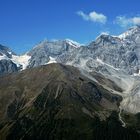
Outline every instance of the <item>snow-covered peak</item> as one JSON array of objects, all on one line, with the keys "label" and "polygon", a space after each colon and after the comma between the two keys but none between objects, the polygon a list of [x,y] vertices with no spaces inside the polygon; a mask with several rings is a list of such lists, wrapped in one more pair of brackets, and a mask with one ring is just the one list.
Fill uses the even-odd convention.
[{"label": "snow-covered peak", "polygon": [[108,33],[104,32],[102,33],[98,36],[97,37],[95,40],[95,41],[100,40],[110,40],[111,41],[115,39],[116,40],[120,39],[117,37],[119,36],[111,35]]},{"label": "snow-covered peak", "polygon": [[135,26],[129,29],[125,32],[118,36],[120,39],[125,39],[131,36],[135,35],[140,34],[140,26]]},{"label": "snow-covered peak", "polygon": [[99,34],[101,35],[97,37],[95,41],[93,41],[89,44],[89,48],[90,46],[91,48],[95,46],[97,47],[98,46],[99,47],[100,45],[100,47],[112,45],[116,44],[120,44],[121,40],[122,39],[120,39],[116,36],[109,35],[108,33],[101,33],[103,34]]},{"label": "snow-covered peak", "polygon": [[33,49],[39,48],[43,48],[47,46],[51,46],[49,45],[54,46],[66,46],[64,44],[66,43],[75,48],[79,48],[81,45],[81,44],[77,42],[70,39],[61,40],[57,40],[55,39],[49,40],[46,39],[42,41],[38,43],[40,44],[35,45],[35,47]]},{"label": "snow-covered peak", "polygon": [[99,39],[105,36],[110,36],[109,33],[103,32],[101,33],[97,36],[95,40]]},{"label": "snow-covered peak", "polygon": [[76,48],[80,48],[78,47],[83,46],[81,44],[77,42],[70,39],[66,39],[65,41],[70,45]]}]

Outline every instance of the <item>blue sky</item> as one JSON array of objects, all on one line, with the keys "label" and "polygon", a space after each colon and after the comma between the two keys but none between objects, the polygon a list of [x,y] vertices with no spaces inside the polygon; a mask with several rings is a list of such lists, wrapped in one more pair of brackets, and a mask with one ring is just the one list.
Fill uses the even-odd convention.
[{"label": "blue sky", "polygon": [[0,0],[0,43],[8,46],[12,49],[17,53],[23,53],[32,48],[36,44],[41,41],[45,39],[63,39],[68,38],[72,39],[81,43],[87,43],[96,38],[100,33],[105,32],[116,35],[124,31],[131,26],[135,25],[140,24],[140,10],[139,6],[140,4],[140,0],[79,0]]}]

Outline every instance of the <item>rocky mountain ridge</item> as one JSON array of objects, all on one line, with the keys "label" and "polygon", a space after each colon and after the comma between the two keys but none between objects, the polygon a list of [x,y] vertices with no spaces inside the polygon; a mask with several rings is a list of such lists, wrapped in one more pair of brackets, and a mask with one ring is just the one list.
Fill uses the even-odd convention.
[{"label": "rocky mountain ridge", "polygon": [[85,46],[81,45],[78,43],[71,40],[65,39],[67,40],[58,40],[50,41],[46,40],[42,42],[37,45],[31,50],[25,54],[20,56],[18,56],[12,53],[8,50],[7,49],[6,54],[2,55],[2,47],[0,47],[1,48],[0,53],[1,51],[1,59],[8,59],[15,63],[20,70],[24,69],[34,67],[41,65],[46,65],[52,59],[57,62],[65,64],[71,64],[75,65],[81,61],[82,60],[88,62],[92,59],[93,60],[100,60],[105,63],[114,67],[115,68],[120,69],[131,75],[139,74],[140,66],[140,57],[139,53],[140,49],[140,26],[136,26],[129,29],[129,30],[122,34],[118,36],[113,36],[105,34],[102,34],[94,41]]}]

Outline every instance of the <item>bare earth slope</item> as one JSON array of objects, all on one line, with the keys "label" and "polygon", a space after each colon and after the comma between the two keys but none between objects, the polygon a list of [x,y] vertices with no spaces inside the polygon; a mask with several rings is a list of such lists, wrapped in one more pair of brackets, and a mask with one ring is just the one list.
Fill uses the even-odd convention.
[{"label": "bare earth slope", "polygon": [[122,99],[120,96],[113,94],[109,91],[105,89],[101,86],[82,75],[79,70],[71,66],[65,66],[61,64],[51,64],[49,65],[40,67],[26,70],[15,74],[0,77],[1,84],[0,85],[0,140],[23,140],[27,139],[42,140],[59,140],[66,139],[70,140],[72,139],[95,140],[99,139],[104,140],[122,139],[123,140],[134,138],[136,140],[140,138],[139,133],[137,133],[136,129],[122,127],[121,121],[119,119],[119,104]]}]

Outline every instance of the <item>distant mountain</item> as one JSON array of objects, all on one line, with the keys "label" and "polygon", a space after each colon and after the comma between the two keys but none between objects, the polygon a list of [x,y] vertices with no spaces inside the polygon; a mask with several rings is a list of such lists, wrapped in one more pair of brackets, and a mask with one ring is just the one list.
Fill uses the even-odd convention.
[{"label": "distant mountain", "polygon": [[48,63],[51,59],[52,57],[54,60],[57,59],[59,56],[63,55],[63,57],[66,53],[70,53],[75,50],[79,48],[80,46],[81,45],[71,40],[66,39],[68,40],[63,40],[47,41],[47,40],[40,43],[36,46],[30,51],[27,53],[30,57],[31,55],[31,59],[30,59],[28,67],[35,67],[40,65],[44,65]]},{"label": "distant mountain", "polygon": [[102,35],[96,39],[96,41],[92,43],[88,46],[94,53],[94,55],[100,59],[104,62],[109,64],[117,68],[121,69],[130,74],[138,73],[140,68],[140,57],[139,53],[140,47],[140,27],[138,26],[131,28],[127,31],[121,35],[117,37],[112,36],[108,35]]},{"label": "distant mountain", "polygon": [[12,51],[12,50],[5,46],[1,45],[0,46],[0,75],[10,73],[15,72],[26,69],[29,62],[28,62],[30,58],[30,56],[26,55],[28,54],[20,55],[15,55],[17,54]]},{"label": "distant mountain", "polygon": [[113,67],[118,69],[123,70],[127,73],[131,75],[135,74],[139,74],[140,66],[140,57],[139,53],[140,49],[140,27],[138,26],[137,26],[130,29],[121,35],[119,36],[113,36],[105,34],[100,35],[96,40],[92,42],[88,45],[83,47],[80,47],[75,54],[75,50],[71,56],[70,57],[68,53],[67,56],[68,56],[67,60],[68,60],[66,63],[74,65],[78,65],[76,64],[79,63],[87,62],[86,64],[88,65],[88,62],[91,61],[101,60],[103,62]]},{"label": "distant mountain", "polygon": [[[26,53],[26,54],[19,56],[16,55],[7,48],[2,46],[0,46],[0,55],[1,53],[0,59],[9,59],[14,63],[16,64],[19,69],[23,70],[27,68],[36,67],[40,65],[45,65],[52,62],[56,62],[65,64],[69,64],[76,65],[84,62],[88,62],[92,59],[93,61],[97,60],[101,60],[101,61],[110,65],[115,68],[117,68],[123,70],[127,73],[131,75],[135,75],[139,74],[140,66],[140,53],[139,55],[140,47],[140,26],[136,26],[129,29],[129,30],[122,34],[118,36],[113,36],[105,34],[100,34],[95,41],[93,41],[86,46],[81,45],[78,43],[74,41],[68,39],[64,40],[58,40],[50,41],[46,40],[41,42],[37,45],[31,50]],[[82,60],[83,62],[80,61]]]},{"label": "distant mountain", "polygon": [[[131,120],[131,123],[128,123],[129,128],[122,127],[119,114],[120,112],[119,105],[122,98],[118,95],[113,94],[108,90],[107,90],[99,84],[93,81],[82,75],[78,69],[70,66],[65,66],[61,64],[50,64],[50,65],[32,69],[29,69],[16,74],[8,75],[4,77],[0,77],[1,84],[0,85],[0,108],[1,106],[0,115],[0,139],[5,140],[23,140],[27,139],[42,140],[46,140],[46,138],[50,140],[56,139],[59,140],[65,139],[98,140],[98,139],[105,140],[130,140],[133,138],[136,140],[140,139],[138,124],[136,128],[134,128],[138,118],[134,115],[127,114]],[[118,90],[116,84],[110,81],[110,84],[112,83],[112,88],[114,87]],[[103,79],[107,82],[109,82],[107,79]],[[134,117],[135,121],[131,119]],[[99,76],[98,74],[95,76]]]},{"label": "distant mountain", "polygon": [[134,43],[139,44],[140,42],[140,26],[136,26],[132,27],[125,32],[118,36],[120,39],[126,40],[132,42],[136,42]]},{"label": "distant mountain", "polygon": [[140,64],[140,57],[139,53],[140,49],[140,26],[136,26],[129,29],[129,30],[122,34],[118,36],[113,36],[105,34],[101,34],[97,39],[86,46],[79,45],[79,44],[73,41],[69,40],[48,41],[44,41],[37,45],[30,51],[26,54],[32,58],[29,60],[29,64],[28,67],[35,67],[40,65],[44,65],[46,64],[53,59],[53,61],[66,64],[76,64],[81,62],[81,58],[84,62],[92,59],[95,60],[99,59],[105,63],[106,63],[116,68],[123,70],[127,73],[131,75],[135,74],[139,74]]}]

